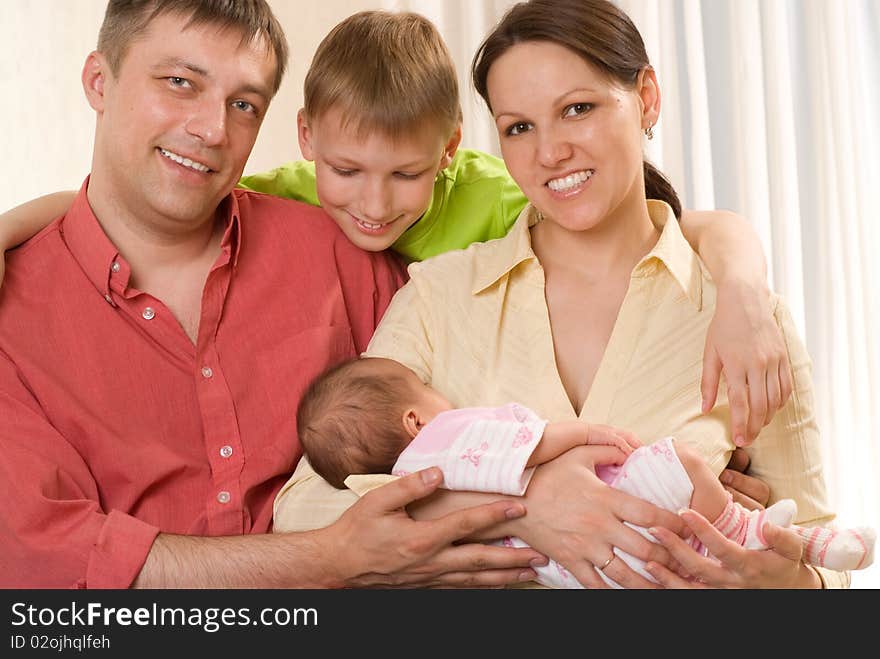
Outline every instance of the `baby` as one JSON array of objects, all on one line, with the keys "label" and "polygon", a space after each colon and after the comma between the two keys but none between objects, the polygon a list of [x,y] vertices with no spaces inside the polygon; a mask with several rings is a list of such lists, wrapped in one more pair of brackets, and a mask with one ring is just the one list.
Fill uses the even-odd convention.
[{"label": "baby", "polygon": [[[803,538],[805,562],[837,570],[862,569],[872,564],[875,530],[865,527],[838,530],[824,527],[805,528],[792,525],[797,512],[795,501],[786,498],[763,510],[751,511],[734,502],[715,474],[695,451],[667,437],[644,447],[631,432],[581,421],[547,422],[526,407],[513,403],[496,408],[455,408],[405,366],[386,358],[355,359],[330,369],[313,381],[300,402],[297,417],[298,436],[313,469],[336,488],[345,489],[344,479],[353,474],[391,473],[399,476],[434,465],[441,467],[447,489],[523,495],[536,466],[580,445],[608,445],[608,463],[596,466],[596,475],[610,486],[672,511],[689,507],[703,514],[726,537],[750,549],[767,549],[762,530],[765,521],[795,530]],[[560,565],[552,561],[538,570],[538,583],[555,588],[583,587]],[[653,580],[640,561],[616,548],[614,553],[647,578]],[[526,546],[519,538],[504,538],[500,544]],[[610,586],[618,586],[597,567],[599,574]],[[694,537],[694,548],[706,552]],[[636,528],[649,539],[654,540],[646,530]]]}]

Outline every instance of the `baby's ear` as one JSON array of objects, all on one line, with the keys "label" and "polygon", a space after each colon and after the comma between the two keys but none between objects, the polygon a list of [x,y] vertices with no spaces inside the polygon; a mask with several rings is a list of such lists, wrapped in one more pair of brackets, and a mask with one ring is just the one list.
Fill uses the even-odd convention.
[{"label": "baby's ear", "polygon": [[406,432],[411,438],[415,438],[424,424],[423,424],[417,411],[413,408],[409,408],[404,412],[403,419],[403,425]]},{"label": "baby's ear", "polygon": [[444,148],[444,153],[440,163],[440,169],[444,169],[450,165],[461,142],[462,138],[462,128],[460,122]]}]

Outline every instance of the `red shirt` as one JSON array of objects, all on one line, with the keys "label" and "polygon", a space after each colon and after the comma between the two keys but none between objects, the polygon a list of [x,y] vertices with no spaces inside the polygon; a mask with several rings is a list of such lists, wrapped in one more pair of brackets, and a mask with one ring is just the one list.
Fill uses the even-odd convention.
[{"label": "red shirt", "polygon": [[230,216],[220,255],[205,284],[197,345],[192,343],[162,301],[128,286],[130,268],[101,229],[88,204],[84,185],[69,212],[10,255],[0,297],[0,583],[5,587],[128,587],[139,572],[158,532],[212,536],[267,532],[271,527],[273,498],[302,455],[294,424],[298,399],[310,380],[324,368],[363,352],[384,310],[406,275],[399,263],[387,254],[366,253],[352,245],[322,209],[237,189],[223,205]]}]

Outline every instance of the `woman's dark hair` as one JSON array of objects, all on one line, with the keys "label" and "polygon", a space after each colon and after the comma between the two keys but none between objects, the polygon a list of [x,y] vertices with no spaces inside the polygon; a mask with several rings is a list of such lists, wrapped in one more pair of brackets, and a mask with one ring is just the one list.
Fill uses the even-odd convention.
[{"label": "woman's dark hair", "polygon": [[[605,0],[530,0],[513,6],[477,49],[472,65],[472,78],[474,86],[491,111],[487,85],[488,72],[495,61],[516,43],[540,41],[555,43],[564,46],[604,73],[611,79],[628,88],[634,87],[641,71],[650,65],[646,50],[640,34],[628,16],[613,3]],[[644,165],[645,193],[648,198],[663,200],[671,206],[677,218],[681,216],[681,203],[672,185],[660,171],[645,160]]]}]

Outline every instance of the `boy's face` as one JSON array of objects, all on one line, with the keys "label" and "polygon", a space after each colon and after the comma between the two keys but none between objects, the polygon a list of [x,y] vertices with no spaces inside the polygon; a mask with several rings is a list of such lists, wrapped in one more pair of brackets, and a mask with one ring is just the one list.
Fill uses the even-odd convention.
[{"label": "boy's face", "polygon": [[308,120],[300,110],[298,121],[300,147],[305,158],[315,162],[317,193],[321,205],[356,246],[368,251],[380,251],[389,247],[424,214],[430,204],[437,173],[451,162],[461,136],[460,127],[452,137],[427,130],[395,140],[379,133],[359,136],[353,126],[344,126],[342,111],[332,109],[316,120]]}]

